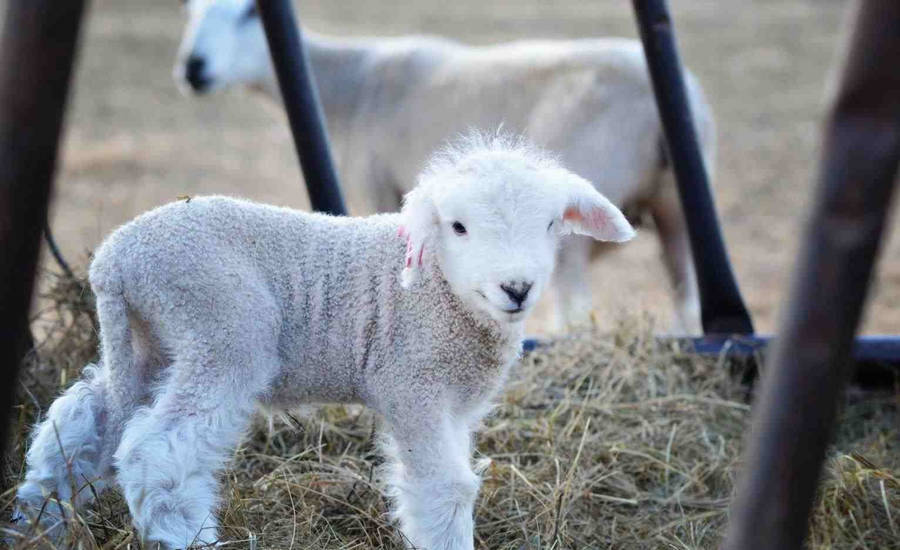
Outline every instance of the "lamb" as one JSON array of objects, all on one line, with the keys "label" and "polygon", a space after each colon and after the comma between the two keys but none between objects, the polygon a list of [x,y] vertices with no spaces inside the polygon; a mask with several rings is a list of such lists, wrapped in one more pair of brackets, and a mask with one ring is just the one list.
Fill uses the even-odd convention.
[{"label": "lamb", "polygon": [[[407,196],[401,213],[355,218],[308,213],[216,196],[172,203],[142,215],[117,230],[99,247],[89,271],[101,327],[101,360],[55,402],[36,431],[27,456],[27,475],[17,494],[22,515],[32,518],[50,494],[85,505],[93,495],[86,482],[98,489],[115,484],[121,488],[143,540],[169,549],[216,542],[217,474],[240,439],[257,404],[274,411],[309,403],[338,402],[366,404],[383,418],[389,467],[387,482],[400,528],[412,547],[428,549],[473,549],[473,506],[480,482],[472,466],[472,433],[489,410],[520,351],[523,322],[550,278],[560,237],[574,233],[609,242],[627,241],[635,232],[621,212],[591,185],[533,146],[505,136],[474,137],[436,156]],[[43,520],[53,522],[54,505],[45,507]]]},{"label": "lamb", "polygon": [[[565,166],[595,184],[601,192],[636,221],[649,212],[657,230],[675,301],[673,333],[702,334],[697,282],[685,225],[640,42],[623,39],[524,41],[486,47],[471,47],[447,40],[419,36],[381,39],[334,39],[307,32],[305,42],[318,85],[341,178],[352,212],[394,212],[429,154],[449,137],[473,128],[503,128],[526,136],[534,143],[560,153]],[[186,7],[189,17],[175,65],[175,80],[200,94],[244,83],[277,99],[279,93],[262,26],[253,0],[188,0]],[[563,248],[557,273],[555,312],[559,328],[589,320],[592,301],[586,273],[592,255],[606,250],[583,239],[569,239]],[[712,173],[715,147],[714,124],[710,109],[696,80],[687,74],[689,94],[707,166]]]}]

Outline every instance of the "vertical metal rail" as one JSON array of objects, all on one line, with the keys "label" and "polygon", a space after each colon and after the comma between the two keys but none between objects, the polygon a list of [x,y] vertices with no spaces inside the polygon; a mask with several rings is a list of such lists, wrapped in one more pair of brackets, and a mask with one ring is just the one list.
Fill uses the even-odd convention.
[{"label": "vertical metal rail", "polygon": [[863,0],[860,4],[838,92],[827,119],[814,210],[806,228],[802,254],[795,272],[786,316],[763,378],[762,392],[754,409],[754,420],[729,527],[723,548],[727,550],[791,550],[802,547],[826,448],[832,432],[838,402],[851,368],[851,346],[861,313],[900,162],[900,4],[894,0]]},{"label": "vertical metal rail", "polygon": [[18,372],[28,336],[27,316],[30,307],[41,234],[45,225],[61,130],[84,5],[84,0],[8,0],[0,50],[0,187],[0,322],[0,365],[3,383],[0,387],[0,456],[3,456],[8,434],[8,421],[13,403]]},{"label": "vertical metal rail", "polygon": [[339,185],[328,143],[327,133],[312,70],[301,39],[299,29],[290,0],[256,0],[277,75],[282,97],[288,116],[296,150],[300,161],[312,208],[317,211],[338,215],[346,215],[346,209]]},{"label": "vertical metal rail", "polygon": [[744,334],[753,333],[752,321],[737,287],[721,234],[706,170],[695,130],[676,44],[672,22],[664,0],[632,0],[657,103],[687,225],[700,294],[702,324],[705,333]]}]

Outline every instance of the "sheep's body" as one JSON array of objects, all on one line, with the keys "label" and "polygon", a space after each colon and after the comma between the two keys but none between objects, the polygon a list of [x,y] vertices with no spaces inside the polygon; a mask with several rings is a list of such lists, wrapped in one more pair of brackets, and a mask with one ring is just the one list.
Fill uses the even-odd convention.
[{"label": "sheep's body", "polygon": [[[160,527],[183,518],[165,518],[175,499],[199,493],[213,503],[210,465],[189,456],[160,464],[160,459],[178,447],[170,422],[193,415],[200,417],[185,423],[186,437],[218,463],[237,441],[256,402],[276,411],[306,403],[360,402],[381,413],[403,444],[428,435],[417,423],[447,416],[467,432],[480,420],[516,354],[522,326],[504,327],[493,321],[477,319],[461,305],[438,274],[426,278],[421,293],[400,292],[397,267],[406,243],[398,237],[399,214],[359,218],[337,218],[217,197],[170,204],[142,216],[115,232],[98,251],[89,273],[102,323],[124,308],[133,328],[130,341],[104,336],[104,359],[101,374],[109,377],[111,409],[129,419],[136,404],[147,402],[152,382],[177,377],[178,384],[167,384],[151,409],[129,424],[116,455],[120,483],[131,503],[143,492],[160,493],[157,503],[132,507],[136,524],[168,544],[203,524],[209,532],[215,525],[213,518],[197,519],[160,537]],[[202,486],[167,492],[181,480],[205,476]],[[145,474],[148,468],[161,471],[149,486]],[[473,475],[466,489],[474,493],[476,486]],[[434,418],[423,408],[432,407]]]},{"label": "sheep's body", "polygon": [[26,514],[42,509],[46,497],[56,492],[62,500],[90,501],[86,481],[101,489],[116,478],[142,536],[169,549],[216,541],[217,473],[241,437],[257,404],[280,410],[305,403],[352,402],[367,404],[384,418],[392,467],[388,479],[402,529],[414,546],[429,549],[472,549],[472,507],[480,483],[471,466],[471,434],[489,408],[519,350],[523,319],[549,278],[558,237],[571,231],[618,242],[634,235],[621,213],[583,180],[522,148],[507,150],[504,140],[487,144],[478,140],[476,149],[435,167],[409,196],[403,213],[349,219],[306,213],[221,197],[200,198],[162,206],[117,229],[98,250],[90,270],[101,329],[101,363],[55,402],[38,428],[27,456],[28,471],[17,495]]},{"label": "sheep's body", "polygon": [[[673,285],[676,310],[675,331],[700,334],[699,296],[686,230],[670,167],[665,157],[661,127],[640,42],[627,39],[604,39],[524,41],[492,46],[468,46],[453,41],[422,36],[347,40],[306,33],[305,42],[320,92],[333,148],[352,212],[390,212],[399,208],[401,195],[410,190],[430,151],[469,128],[503,128],[523,135],[536,144],[558,152],[564,165],[591,182],[615,204],[637,217],[646,211],[652,215],[661,241],[665,263]],[[279,93],[259,20],[244,15],[251,0],[194,1],[189,4],[191,16],[176,69],[176,77],[184,80],[187,58],[204,59],[202,83],[210,89],[241,83],[253,85],[276,99]],[[592,305],[586,273],[592,250],[587,241],[570,243],[562,252],[559,274],[557,313],[562,325],[586,320]],[[698,83],[687,74],[688,91],[708,169],[713,172],[715,143],[713,118]]]},{"label": "sheep's body", "polygon": [[[659,172],[664,168],[660,125],[639,41],[617,39],[571,41],[523,42],[486,47],[470,47],[447,41],[417,37],[375,41],[354,46],[369,53],[358,55],[359,69],[356,77],[332,69],[352,46],[331,43],[322,38],[308,39],[341,169],[351,194],[364,197],[364,208],[399,208],[399,198],[410,189],[429,154],[449,138],[471,127],[497,127],[501,125],[559,153],[563,163],[594,183],[615,205],[644,206],[660,191]],[[349,84],[328,82],[336,76],[355,82],[355,99],[344,105],[334,101],[336,89]],[[702,119],[708,118],[705,105],[699,104]]]},{"label": "sheep's body", "polygon": [[[247,337],[254,350],[253,367],[236,363],[234,375],[244,384],[249,370],[262,378],[260,400],[277,409],[313,402],[360,402],[386,415],[391,411],[382,403],[398,390],[422,395],[441,390],[437,381],[463,390],[459,399],[482,401],[490,383],[512,358],[507,350],[514,348],[520,334],[501,330],[497,323],[479,322],[459,304],[439,275],[425,278],[428,286],[415,294],[400,292],[397,266],[406,242],[398,237],[399,213],[356,218],[306,213],[222,197],[206,197],[173,203],[150,212],[117,230],[97,252],[89,275],[100,304],[119,299],[128,304],[129,317],[145,331],[131,336],[142,357],[159,357],[171,349],[177,362],[181,351],[199,354],[197,340],[230,344]],[[450,365],[452,357],[466,366],[460,374],[444,368],[437,379],[419,367],[432,362]],[[178,391],[190,401],[208,399],[208,386],[204,383],[195,388],[183,387]],[[466,402],[447,403],[455,416],[466,418]],[[158,366],[137,361],[136,371],[151,377]],[[175,307],[183,308],[183,321],[171,314]],[[480,376],[470,366],[482,365],[487,371]],[[399,389],[394,380],[406,377],[408,384]],[[418,375],[425,377],[424,386],[416,388]],[[506,349],[499,355],[489,348]]]}]

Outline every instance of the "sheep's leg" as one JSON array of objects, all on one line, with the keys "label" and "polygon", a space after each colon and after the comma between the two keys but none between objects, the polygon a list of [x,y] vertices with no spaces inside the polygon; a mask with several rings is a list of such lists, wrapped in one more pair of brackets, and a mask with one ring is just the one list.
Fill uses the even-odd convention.
[{"label": "sheep's leg", "polygon": [[663,260],[668,273],[673,292],[675,312],[671,330],[675,334],[698,335],[702,332],[699,292],[686,223],[671,172],[666,172],[659,195],[651,205],[652,216],[656,225],[661,244]]},{"label": "sheep's leg", "polygon": [[[254,410],[256,397],[262,389],[259,373],[267,367],[248,360],[245,369],[224,367],[210,362],[176,360],[169,381],[152,407],[139,410],[125,427],[121,443],[115,454],[118,481],[130,509],[134,523],[145,542],[165,548],[183,548],[213,544],[217,539],[216,509],[219,502],[217,477],[247,426]],[[223,357],[224,353],[206,357]]]},{"label": "sheep's leg", "polygon": [[592,308],[592,299],[588,276],[592,242],[588,237],[572,235],[563,239],[559,252],[557,265],[554,277],[556,301],[555,322],[556,327],[561,330],[589,322]]},{"label": "sheep's leg", "polygon": [[388,454],[392,465],[388,481],[391,494],[395,501],[394,517],[398,520],[407,543],[412,547],[425,550],[472,550],[474,530],[473,512],[474,504],[481,481],[471,468],[471,436],[468,428],[463,422],[453,419],[446,413],[416,411],[413,415],[394,423]]},{"label": "sheep's leg", "polygon": [[[103,491],[112,475],[112,455],[120,435],[121,418],[128,413],[120,399],[128,391],[122,391],[116,384],[115,376],[126,377],[132,373],[132,337],[124,301],[119,294],[97,291],[97,309],[101,327],[102,366],[86,366],[81,379],[53,402],[45,418],[35,429],[26,458],[27,469],[25,480],[17,492],[18,506],[16,519],[39,515],[44,528],[59,523],[65,514],[71,519],[71,505],[77,508],[90,503],[95,495]],[[54,495],[60,504],[46,502],[47,498]],[[48,535],[55,537],[62,532],[54,528]]]},{"label": "sheep's leg", "polygon": [[[25,480],[17,492],[18,505],[13,520],[35,521],[40,516],[40,523],[49,537],[55,539],[62,535],[62,526],[73,517],[74,509],[90,503],[94,495],[105,488],[111,458],[103,456],[103,440],[106,429],[105,394],[106,375],[103,370],[90,366],[85,369],[84,378],[72,386],[52,404],[45,419],[37,426],[26,457],[27,471]],[[53,498],[57,502],[47,502]]]}]

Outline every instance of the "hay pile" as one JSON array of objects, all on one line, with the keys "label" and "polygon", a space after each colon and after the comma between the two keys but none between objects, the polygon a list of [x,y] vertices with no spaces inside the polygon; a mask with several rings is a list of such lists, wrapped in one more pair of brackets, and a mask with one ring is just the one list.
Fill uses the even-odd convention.
[{"label": "hay pile", "polygon": [[[646,320],[624,322],[614,334],[582,333],[527,356],[514,375],[502,402],[477,439],[478,458],[490,458],[477,508],[477,547],[490,549],[633,548],[715,548],[727,519],[727,509],[749,411],[742,391],[723,366],[657,345]],[[233,548],[283,549],[296,548],[403,548],[397,533],[385,519],[386,503],[378,491],[378,456],[373,444],[374,417],[359,407],[329,406],[302,416],[294,414],[270,421],[260,418],[223,478],[226,504],[220,515],[224,533]],[[812,521],[810,548],[900,549],[900,401],[895,392],[847,404]],[[55,278],[48,287],[47,310],[38,321],[43,338],[25,373],[16,445],[5,477],[11,484],[20,479],[25,433],[39,410],[95,353],[96,335],[89,294],[78,281]],[[138,548],[123,500],[110,491],[93,510],[81,510],[71,531],[81,548]],[[3,517],[9,517],[11,493],[7,492],[0,503]],[[20,540],[16,548],[43,547]]]}]

